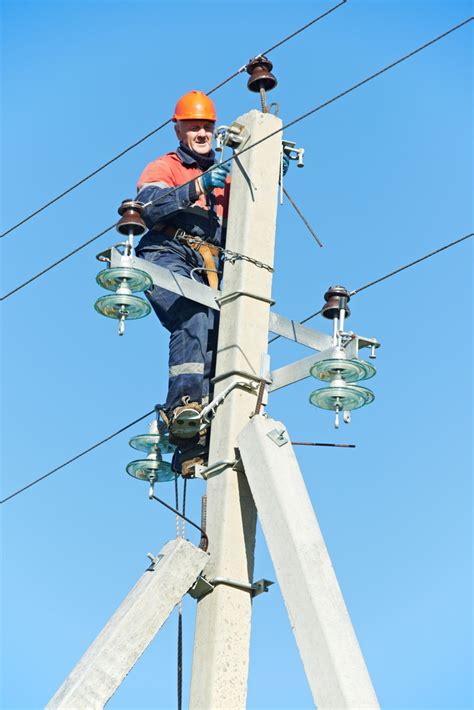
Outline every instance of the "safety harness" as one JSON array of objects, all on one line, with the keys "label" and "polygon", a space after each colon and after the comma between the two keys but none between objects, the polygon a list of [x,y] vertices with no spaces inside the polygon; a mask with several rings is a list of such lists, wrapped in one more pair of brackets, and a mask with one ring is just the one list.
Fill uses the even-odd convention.
[{"label": "safety harness", "polygon": [[185,244],[200,254],[203,260],[207,280],[210,287],[217,289],[219,281],[215,266],[214,257],[219,255],[220,251],[219,247],[187,233],[183,230],[170,225],[160,227],[159,231],[169,237],[175,239]]}]

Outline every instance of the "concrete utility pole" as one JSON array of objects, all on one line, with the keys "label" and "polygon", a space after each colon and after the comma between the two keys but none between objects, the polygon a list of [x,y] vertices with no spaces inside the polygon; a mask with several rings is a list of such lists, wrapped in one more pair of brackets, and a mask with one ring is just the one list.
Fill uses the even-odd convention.
[{"label": "concrete utility pole", "polygon": [[[213,592],[198,602],[190,702],[191,709],[245,708],[246,700],[251,618],[251,597],[249,593],[220,584]],[[272,273],[245,260],[225,263],[217,356],[215,396],[232,382],[256,380],[261,375],[261,355],[267,352]],[[257,259],[267,265],[273,265],[281,142],[281,134],[277,134],[243,155],[241,159],[234,161],[227,233],[227,248]],[[256,518],[255,505],[244,473],[237,472],[229,465],[224,471],[210,478],[207,485],[207,529],[211,559],[206,570],[207,578],[222,577],[245,583],[252,582],[253,572]],[[218,410],[212,426],[209,461],[234,460],[237,437],[255,408],[256,400],[255,393],[235,388]],[[245,127],[250,135],[248,146],[281,127],[282,121],[273,115],[254,110],[237,119],[237,123]]]},{"label": "concrete utility pole", "polygon": [[153,560],[150,566],[130,592],[47,705],[45,710],[101,710],[110,699],[150,643],[169,615],[208,563],[208,555],[187,541],[181,539],[168,542]]},{"label": "concrete utility pole", "polygon": [[259,518],[286,606],[316,706],[320,708],[348,709],[379,708],[378,702],[321,532],[285,425],[261,414],[248,422],[239,435],[238,442],[248,481],[258,508]]}]

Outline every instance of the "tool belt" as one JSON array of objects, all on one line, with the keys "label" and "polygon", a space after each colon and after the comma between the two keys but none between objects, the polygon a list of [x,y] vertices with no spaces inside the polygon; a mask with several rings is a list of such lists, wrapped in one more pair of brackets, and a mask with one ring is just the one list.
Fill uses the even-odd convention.
[{"label": "tool belt", "polygon": [[168,225],[169,226],[160,227],[159,231],[167,236],[182,242],[200,254],[203,259],[205,272],[208,284],[212,288],[217,289],[219,280],[216,271],[215,263],[213,257],[219,255],[220,251],[219,247],[192,235],[187,234],[184,230]]}]

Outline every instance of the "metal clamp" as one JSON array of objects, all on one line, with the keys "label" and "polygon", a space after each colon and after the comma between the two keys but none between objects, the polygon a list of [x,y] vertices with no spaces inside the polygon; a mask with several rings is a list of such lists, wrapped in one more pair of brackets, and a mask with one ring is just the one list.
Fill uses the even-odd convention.
[{"label": "metal clamp", "polygon": [[243,471],[241,459],[224,459],[207,466],[196,464],[194,467],[194,477],[206,480],[210,477],[218,474],[228,468],[231,468],[235,471]]},{"label": "metal clamp", "polygon": [[248,131],[246,127],[234,121],[230,126],[224,125],[219,126],[215,131],[216,145],[215,151],[223,153],[225,146],[228,146],[235,150],[237,148],[243,148],[249,137]]},{"label": "metal clamp", "polygon": [[150,559],[151,563],[148,569],[149,571],[153,571],[155,567],[161,560],[164,556],[163,554],[153,555],[152,553],[148,552],[146,556]]},{"label": "metal clamp", "polygon": [[280,447],[288,443],[289,439],[287,433],[285,429],[274,429],[267,433],[267,437],[271,439],[276,445]]},{"label": "metal clamp", "polygon": [[233,389],[238,388],[248,391],[256,391],[259,385],[259,382],[241,382],[237,381],[230,384],[223,390],[208,404],[203,409],[200,414],[201,421],[205,424],[209,424],[210,422],[209,418],[211,415],[214,417],[217,409],[224,401]]},{"label": "metal clamp", "polygon": [[376,350],[382,345],[376,338],[368,338],[364,336],[360,336],[352,331],[341,333],[343,347],[348,357],[352,357],[355,358],[359,356],[359,351],[363,348],[369,348],[370,352],[369,359],[376,359]]},{"label": "metal clamp", "polygon": [[297,167],[301,168],[304,167],[304,156],[305,148],[296,148],[296,143],[292,141],[286,140],[282,140],[283,151],[287,156],[291,160],[297,160]]},{"label": "metal clamp", "polygon": [[271,298],[258,294],[248,291],[241,290],[237,290],[228,293],[224,293],[221,297],[216,298],[216,302],[221,306],[226,303],[235,299],[240,296],[246,296],[253,299],[266,303],[272,306],[277,302]]},{"label": "metal clamp", "polygon": [[262,579],[250,584],[236,581],[225,578],[219,577],[209,580],[202,576],[199,576],[194,584],[188,592],[192,597],[199,600],[214,590],[216,586],[221,585],[229,586],[236,589],[250,593],[253,598],[265,592],[268,592],[269,588],[274,582],[266,579]]}]

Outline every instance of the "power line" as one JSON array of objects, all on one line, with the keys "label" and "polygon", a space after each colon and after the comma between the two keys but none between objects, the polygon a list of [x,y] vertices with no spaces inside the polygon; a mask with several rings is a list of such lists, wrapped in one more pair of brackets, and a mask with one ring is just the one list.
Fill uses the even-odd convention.
[{"label": "power line", "polygon": [[[83,184],[113,163],[171,123],[172,119],[170,118],[148,133],[124,149],[112,158],[104,163],[84,177],[47,202],[1,234],[0,238],[4,237],[15,230]],[[282,45],[308,28],[334,11],[347,2],[347,0],[340,0],[342,1],[278,42],[260,54],[256,55],[256,57],[269,54],[273,50]],[[248,65],[246,64],[207,92],[207,96],[213,93],[246,70]]]},{"label": "power line", "polygon": [[350,292],[351,296],[355,295],[409,268],[437,254],[474,236],[474,233],[470,233],[452,242],[429,253],[401,267],[400,267],[386,275],[368,283]]},{"label": "power line", "polygon": [[142,416],[123,427],[80,453],[37,479],[11,494],[4,499],[0,501],[0,505],[13,498],[43,480],[77,460],[86,454],[97,448],[147,417],[154,414],[155,410],[153,409]]},{"label": "power line", "polygon": [[[4,503],[71,463],[103,444],[147,417],[154,413],[153,409],[139,418],[128,424],[115,432],[54,469],[0,501],[0,504]],[[425,255],[395,270],[390,272],[386,275],[370,282],[350,292],[351,295],[355,295],[413,266],[474,236],[474,232],[468,234]],[[321,313],[322,308],[299,322],[303,324]],[[283,336],[277,335],[268,341],[271,343]],[[301,442],[293,442],[297,444]]]},{"label": "power line", "polygon": [[[387,274],[349,292],[352,297],[365,290],[390,278],[395,275],[432,257],[474,236],[474,232],[473,232],[455,240],[431,252],[392,271]],[[322,313],[322,309],[318,310],[303,319],[298,323],[303,324]],[[271,343],[284,336],[277,335],[268,341]]]},{"label": "power line", "polygon": [[[222,162],[222,164],[230,162],[277,134],[310,116],[331,104],[379,76],[437,42],[459,29],[474,19],[474,17],[470,17],[407,54],[366,78],[307,112],[298,117],[261,139],[239,151],[229,158]],[[115,224],[109,227],[74,250],[15,288],[0,298],[1,302],[34,281],[56,266],[72,256],[109,231],[114,228]],[[182,185],[170,189],[166,195],[167,197],[181,187],[194,181],[190,180]],[[145,204],[147,206],[158,203],[161,198],[157,198]],[[210,172],[211,168],[205,172]]]},{"label": "power line", "polygon": [[8,298],[45,274],[83,249],[113,229],[116,225],[116,222],[81,245],[58,260],[54,262],[44,269],[35,275],[8,292],[0,298],[0,302]]}]

